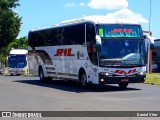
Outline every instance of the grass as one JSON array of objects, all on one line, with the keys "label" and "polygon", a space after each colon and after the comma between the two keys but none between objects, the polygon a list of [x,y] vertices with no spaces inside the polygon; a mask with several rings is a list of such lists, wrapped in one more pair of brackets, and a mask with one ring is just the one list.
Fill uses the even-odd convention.
[{"label": "grass", "polygon": [[158,85],[160,85],[160,73],[153,73],[151,74],[147,74],[145,82],[145,84]]}]

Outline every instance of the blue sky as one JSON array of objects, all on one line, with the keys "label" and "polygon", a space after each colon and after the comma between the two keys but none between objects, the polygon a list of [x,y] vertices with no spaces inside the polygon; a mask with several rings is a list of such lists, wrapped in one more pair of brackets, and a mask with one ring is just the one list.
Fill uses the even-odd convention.
[{"label": "blue sky", "polygon": [[[52,25],[57,24],[65,20],[67,20],[76,18],[80,18],[84,16],[99,15],[110,16],[118,18],[130,19],[137,20],[142,26],[143,30],[149,30],[149,14],[150,8],[149,6],[150,0],[57,0],[19,0],[19,2],[21,6],[17,7],[14,11],[16,11],[22,18],[22,24],[20,33],[18,37],[22,37],[27,36],[29,30],[30,30],[34,28],[39,28],[48,27]],[[160,27],[159,23],[160,19],[159,10],[160,0],[152,0],[151,24],[151,30],[153,34],[153,37],[158,38],[160,38]]]}]

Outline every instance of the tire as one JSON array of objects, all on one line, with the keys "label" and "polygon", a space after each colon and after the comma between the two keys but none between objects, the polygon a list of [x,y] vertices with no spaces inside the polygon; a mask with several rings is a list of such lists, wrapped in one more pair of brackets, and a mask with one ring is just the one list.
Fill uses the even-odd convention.
[{"label": "tire", "polygon": [[44,82],[48,82],[52,81],[52,79],[48,77],[44,77],[43,69],[41,67],[39,70],[39,75],[40,81]]},{"label": "tire", "polygon": [[121,89],[126,89],[128,85],[128,83],[120,83],[118,84]]},{"label": "tire", "polygon": [[80,83],[83,89],[84,88],[88,88],[87,77],[85,72],[83,70],[80,74]]}]

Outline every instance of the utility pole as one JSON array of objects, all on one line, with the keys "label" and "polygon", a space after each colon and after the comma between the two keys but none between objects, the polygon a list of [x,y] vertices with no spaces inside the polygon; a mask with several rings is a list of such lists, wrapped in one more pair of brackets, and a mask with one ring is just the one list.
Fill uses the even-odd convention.
[{"label": "utility pole", "polygon": [[[150,53],[149,60],[149,73],[152,73],[152,51],[149,47],[149,55]],[[149,35],[152,36],[152,32],[149,32]]]},{"label": "utility pole", "polygon": [[[151,72],[152,74],[152,49],[151,51],[150,46],[149,44],[148,53],[149,51],[148,56],[149,54],[148,59],[149,60],[148,62],[149,66],[148,64],[149,69],[148,69],[150,74]],[[152,0],[150,0],[150,4],[148,5],[150,5],[149,18],[149,35],[152,36],[151,27],[151,17],[152,13],[151,15],[152,11]]]}]

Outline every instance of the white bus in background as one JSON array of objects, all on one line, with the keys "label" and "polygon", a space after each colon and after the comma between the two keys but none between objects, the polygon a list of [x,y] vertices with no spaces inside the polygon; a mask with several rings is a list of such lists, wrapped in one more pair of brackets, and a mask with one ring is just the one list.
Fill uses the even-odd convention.
[{"label": "white bus in background", "polygon": [[112,21],[105,19],[99,19],[90,17],[86,17],[81,19],[66,21],[60,24],[47,28],[31,30],[28,35],[29,51],[29,65],[30,73],[39,76],[42,81],[48,80],[52,80],[52,78],[61,79],[74,80],[80,82],[83,87],[87,87],[91,83],[100,85],[107,84],[118,84],[120,87],[125,88],[127,87],[128,83],[142,83],[145,81],[146,73],[146,55],[145,38],[142,31],[141,25],[136,23],[128,22],[116,21]]},{"label": "white bus in background", "polygon": [[27,59],[28,54],[28,50],[22,49],[12,49],[9,54],[7,62],[8,62],[8,71],[10,75],[18,75],[27,74],[29,72],[28,67],[28,59],[27,61],[28,57]]}]

